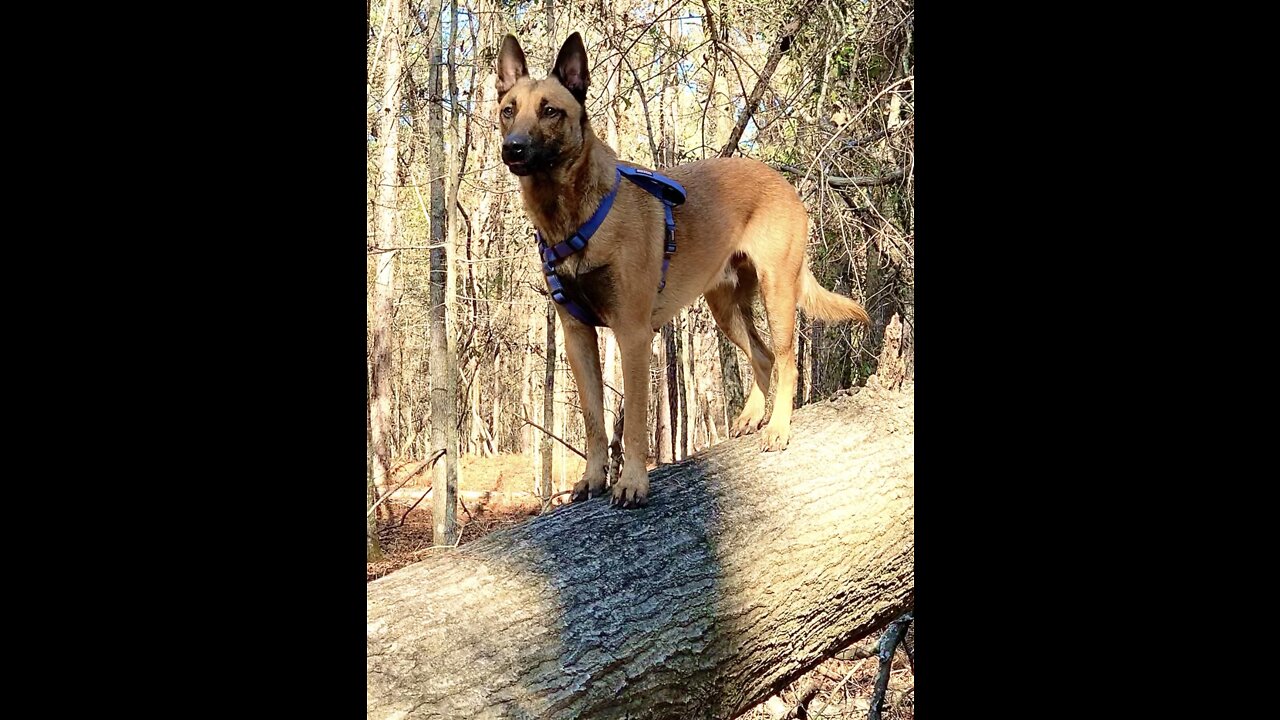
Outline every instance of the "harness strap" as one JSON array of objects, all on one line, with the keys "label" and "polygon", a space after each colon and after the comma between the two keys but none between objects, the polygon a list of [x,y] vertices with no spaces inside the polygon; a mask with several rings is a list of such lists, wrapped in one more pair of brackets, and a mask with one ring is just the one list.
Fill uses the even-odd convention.
[{"label": "harness strap", "polygon": [[581,322],[596,327],[605,325],[591,310],[582,307],[565,295],[562,282],[555,272],[555,267],[565,258],[585,248],[589,239],[604,221],[612,207],[620,182],[623,177],[660,200],[663,204],[665,226],[662,271],[658,292],[663,292],[671,258],[676,251],[674,218],[672,208],[685,202],[686,192],[677,181],[647,170],[622,166],[617,166],[614,185],[595,212],[580,229],[564,241],[549,247],[538,230],[536,236],[541,252],[544,274],[553,300]]}]

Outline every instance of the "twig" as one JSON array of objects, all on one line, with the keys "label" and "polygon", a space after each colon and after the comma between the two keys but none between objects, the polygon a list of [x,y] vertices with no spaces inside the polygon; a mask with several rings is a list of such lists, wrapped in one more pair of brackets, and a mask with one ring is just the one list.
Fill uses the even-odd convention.
[{"label": "twig", "polygon": [[906,654],[911,671],[914,675],[914,643],[911,629],[906,630],[908,631],[904,631],[902,642],[901,644]]},{"label": "twig", "polygon": [[[862,186],[874,186],[888,184],[903,179],[905,172],[901,169],[897,169],[885,175],[877,177],[863,176],[826,176],[827,183],[833,187]],[[785,164],[775,165],[775,169],[800,175],[804,175],[805,171],[798,167]]]},{"label": "twig", "polygon": [[876,656],[876,652],[877,642],[872,642],[865,645],[855,645],[847,648],[837,653],[833,658],[845,661],[852,661]]},{"label": "twig", "polygon": [[[395,527],[401,527],[407,518],[407,515],[414,509],[432,492],[433,486],[425,491],[405,512]],[[444,454],[445,450],[437,450],[428,461],[429,465],[425,465],[415,472],[415,475],[426,467],[433,467]]]},{"label": "twig", "polygon": [[522,421],[532,426],[541,431],[548,436],[556,440],[585,460],[587,459],[586,455],[573,446],[541,426],[526,418],[521,417]]},{"label": "twig", "polygon": [[884,702],[884,696],[887,689],[892,661],[894,653],[906,630],[913,618],[913,613],[909,612],[891,623],[880,640],[878,650],[879,668],[873,696],[870,703],[869,720],[880,720]]},{"label": "twig", "polygon": [[545,514],[549,509],[556,498],[566,495],[571,495],[573,491],[572,489],[553,493],[551,496],[544,498],[538,496],[541,502],[541,506],[539,514]]},{"label": "twig", "polygon": [[459,531],[458,536],[453,544],[445,545],[435,545],[417,550],[412,553],[413,557],[423,553],[440,549],[456,549],[460,543],[463,534]]},{"label": "twig", "polygon": [[420,502],[426,498],[432,491],[434,487],[429,487],[418,499],[407,509],[398,522],[395,527],[399,527],[403,526],[408,514],[420,504]]},{"label": "twig", "polygon": [[402,487],[409,481],[425,470],[434,465],[439,458],[446,452],[442,449],[435,452],[431,458],[425,463],[403,480],[391,491],[383,494],[383,496],[368,509],[367,518],[371,516],[375,512],[376,508]]},{"label": "twig", "polygon": [[817,694],[821,687],[819,683],[811,679],[798,691],[796,700],[787,714],[780,720],[793,720],[800,717],[800,713],[807,710],[807,706]]},{"label": "twig", "polygon": [[623,440],[625,407],[620,397],[618,409],[612,433],[612,438],[609,445],[609,464],[607,476],[614,484],[620,480],[620,475],[624,460],[622,444]]},{"label": "twig", "polygon": [[758,76],[755,84],[742,109],[726,143],[719,153],[719,157],[731,157],[736,151],[747,124],[751,119],[783,54],[791,48],[793,35],[801,28],[810,13],[816,6],[817,2],[806,2],[802,0],[802,4],[794,9],[794,15],[780,30],[774,42],[764,68]]}]

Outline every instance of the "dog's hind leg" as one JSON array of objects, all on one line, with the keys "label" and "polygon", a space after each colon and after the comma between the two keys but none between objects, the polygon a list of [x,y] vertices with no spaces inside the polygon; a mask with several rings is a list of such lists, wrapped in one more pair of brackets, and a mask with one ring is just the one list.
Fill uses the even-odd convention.
[{"label": "dog's hind leg", "polygon": [[791,419],[797,380],[797,362],[795,344],[795,326],[799,284],[798,279],[799,271],[785,266],[779,270],[762,272],[759,279],[761,296],[765,306],[778,376],[778,380],[771,417],[760,440],[764,451],[780,451],[788,446]]},{"label": "dog's hind leg", "polygon": [[571,501],[579,501],[600,495],[605,491],[608,457],[603,402],[603,386],[596,330],[561,312],[561,324],[564,330],[566,354],[578,388],[580,404],[582,410],[587,444],[587,460],[583,477],[574,486],[571,497]]},{"label": "dog's hind leg", "polygon": [[730,432],[732,438],[755,432],[760,427],[764,414],[774,361],[774,356],[766,343],[760,338],[752,316],[751,297],[756,285],[754,272],[747,267],[738,272],[737,287],[720,286],[705,293],[708,305],[717,324],[729,339],[749,357],[752,369],[752,388],[741,412],[734,422]]}]

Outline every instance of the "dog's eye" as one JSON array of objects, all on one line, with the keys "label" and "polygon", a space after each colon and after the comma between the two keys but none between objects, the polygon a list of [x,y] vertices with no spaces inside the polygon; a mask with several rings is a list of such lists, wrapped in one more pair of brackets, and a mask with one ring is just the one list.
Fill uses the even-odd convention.
[{"label": "dog's eye", "polygon": [[503,118],[511,118],[514,113],[513,107],[509,105],[502,109],[501,114]]},{"label": "dog's eye", "polygon": [[544,110],[544,116],[549,118],[557,116],[561,112],[556,108],[548,106]]}]

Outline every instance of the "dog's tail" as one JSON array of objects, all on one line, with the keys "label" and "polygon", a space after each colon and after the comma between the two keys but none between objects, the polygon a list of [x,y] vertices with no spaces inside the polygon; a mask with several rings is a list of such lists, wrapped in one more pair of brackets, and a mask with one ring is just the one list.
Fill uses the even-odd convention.
[{"label": "dog's tail", "polygon": [[851,299],[825,289],[817,281],[807,266],[802,270],[801,283],[801,306],[808,317],[829,321],[857,320],[866,325],[870,324],[869,316],[861,304]]}]

